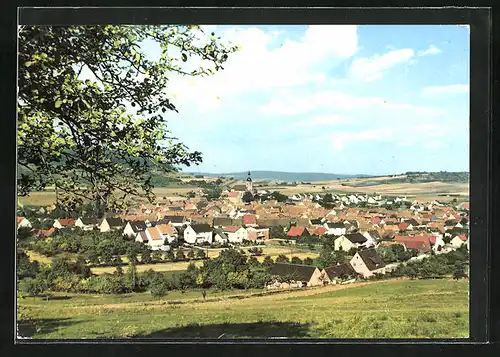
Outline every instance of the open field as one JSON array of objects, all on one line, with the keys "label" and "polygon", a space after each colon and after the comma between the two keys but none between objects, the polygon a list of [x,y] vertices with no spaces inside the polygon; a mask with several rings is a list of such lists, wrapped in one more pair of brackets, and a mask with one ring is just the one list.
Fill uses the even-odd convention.
[{"label": "open field", "polygon": [[[405,176],[392,177],[360,178],[347,180],[340,180],[320,181],[309,184],[302,184],[292,187],[274,185],[259,187],[259,189],[275,190],[287,195],[291,195],[304,192],[313,193],[319,193],[324,192],[322,188],[324,186],[326,192],[335,193],[351,193],[393,195],[405,195],[409,198],[426,201],[431,201],[437,199],[444,201],[451,201],[454,197],[438,196],[441,194],[451,194],[460,195],[461,199],[469,196],[469,183],[434,182],[414,183],[388,183],[378,184],[375,182],[404,178]],[[166,197],[172,200],[181,200],[186,198],[186,194],[196,188],[192,187],[158,187],[153,190],[159,198]],[[55,203],[55,192],[45,191],[47,192],[34,192],[28,197],[20,199],[24,205],[45,206]],[[216,178],[204,179],[209,182],[217,179]]]},{"label": "open field", "polygon": [[161,299],[153,299],[149,293],[145,293],[110,296],[74,294],[57,294],[54,300],[45,301],[40,298],[26,298],[19,301],[22,311],[36,321],[37,333],[31,324],[19,323],[20,335],[36,338],[106,338],[129,337],[158,338],[188,337],[195,338],[257,338],[288,337],[303,338],[312,337],[347,338],[465,338],[469,335],[468,308],[468,281],[454,281],[450,279],[430,280],[398,280],[359,283],[348,285],[334,285],[303,290],[292,290],[270,295],[255,295],[256,291],[208,292],[206,301],[202,300],[200,291],[173,292]]}]

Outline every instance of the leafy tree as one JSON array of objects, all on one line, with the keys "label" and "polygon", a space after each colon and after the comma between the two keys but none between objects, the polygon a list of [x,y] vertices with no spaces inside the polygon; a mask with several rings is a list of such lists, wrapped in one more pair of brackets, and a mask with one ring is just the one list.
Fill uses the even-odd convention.
[{"label": "leafy tree", "polygon": [[151,264],[153,261],[150,250],[149,249],[145,249],[141,254],[141,263],[144,264]]},{"label": "leafy tree", "polygon": [[260,265],[259,261],[258,260],[255,256],[250,256],[248,259],[248,265],[251,267],[259,267]]},{"label": "leafy tree", "polygon": [[17,276],[21,279],[25,277],[29,277],[34,278],[39,271],[40,271],[40,267],[38,261],[31,262],[27,254],[23,251],[18,251],[16,256],[17,258]]},{"label": "leafy tree", "polygon": [[163,274],[159,273],[155,273],[150,283],[150,292],[153,297],[157,298],[166,296],[168,292],[169,288],[169,283]]},{"label": "leafy tree", "polygon": [[467,274],[465,272],[465,268],[463,263],[459,262],[458,261],[455,265],[453,273],[453,278],[456,280],[463,278],[467,278]]},{"label": "leafy tree", "polygon": [[275,191],[270,194],[271,199],[275,200],[279,202],[286,202],[288,200],[288,196],[285,195],[277,191]]},{"label": "leafy tree", "polygon": [[121,266],[117,266],[115,272],[113,274],[120,276],[123,276],[124,274],[123,268]]},{"label": "leafy tree", "polygon": [[166,255],[167,259],[171,261],[175,260],[175,256],[173,250],[171,249],[167,251]]},{"label": "leafy tree", "polygon": [[291,263],[294,264],[301,264],[303,263],[301,259],[298,257],[294,256],[293,258],[292,256]]},{"label": "leafy tree", "polygon": [[253,201],[254,199],[253,194],[251,192],[247,191],[245,191],[242,197],[242,201],[246,203],[249,203]]},{"label": "leafy tree", "polygon": [[19,290],[22,292],[29,294],[31,296],[39,296],[45,291],[48,289],[48,285],[46,279],[45,281],[42,277],[36,276],[38,277],[32,278],[28,277],[20,281],[19,286]]},{"label": "leafy tree", "polygon": [[376,249],[377,253],[381,256],[385,263],[392,263],[397,261],[397,259],[396,255],[391,247],[392,246],[387,247],[383,246],[378,246]]},{"label": "leafy tree", "polygon": [[[151,165],[163,171],[171,171],[178,164],[188,165],[202,161],[200,152],[189,152],[185,146],[172,137],[167,129],[165,111],[178,111],[164,92],[173,74],[192,76],[211,74],[218,70],[236,48],[224,46],[213,34],[209,39],[200,41],[201,33],[198,26],[21,26],[19,30],[18,153],[18,164],[22,170],[18,177],[18,191],[21,196],[50,185],[55,185],[57,206],[72,210],[86,198],[95,203],[96,212],[103,207],[121,208],[126,205],[130,196],[144,196],[154,201],[151,182]],[[148,59],[140,49],[140,45],[145,39],[159,43],[161,54],[157,61]],[[200,58],[208,65],[204,68],[188,69],[187,65]],[[83,80],[80,75],[83,71],[92,74],[92,79]]]},{"label": "leafy tree", "polygon": [[285,255],[281,254],[276,258],[276,262],[279,263],[289,263],[289,260]]},{"label": "leafy tree", "polygon": [[162,252],[158,250],[154,251],[153,251],[151,255],[152,259],[154,262],[158,262],[162,260],[163,256]]},{"label": "leafy tree", "polygon": [[334,202],[332,194],[328,193],[324,195],[324,196],[319,202],[320,205],[325,208],[330,209],[334,208],[335,206],[335,202]]},{"label": "leafy tree", "polygon": [[186,259],[185,257],[184,250],[180,247],[179,247],[176,252],[175,256],[176,260],[180,260],[181,261]]},{"label": "leafy tree", "polygon": [[303,260],[303,264],[309,265],[313,265],[314,262],[312,258],[308,257],[307,257]]},{"label": "leafy tree", "polygon": [[199,258],[204,259],[206,256],[206,254],[204,250],[200,249],[198,249],[196,253],[196,257]]},{"label": "leafy tree", "polygon": [[270,269],[273,265],[274,263],[273,258],[272,258],[268,255],[266,255],[266,256],[262,262],[262,266],[267,269]]},{"label": "leafy tree", "polygon": [[92,249],[87,250],[85,254],[86,259],[88,260],[90,264],[94,264],[95,265],[99,264],[99,257],[95,248],[90,248]]},{"label": "leafy tree", "polygon": [[195,257],[195,253],[193,248],[191,248],[188,252],[187,257],[190,259],[194,259]]}]

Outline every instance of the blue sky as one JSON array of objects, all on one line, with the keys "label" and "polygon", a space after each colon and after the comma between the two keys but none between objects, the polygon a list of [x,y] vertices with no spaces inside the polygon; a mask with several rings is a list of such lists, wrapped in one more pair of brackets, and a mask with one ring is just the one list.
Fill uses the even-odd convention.
[{"label": "blue sky", "polygon": [[[172,77],[168,92],[179,110],[178,114],[168,112],[169,130],[190,148],[203,152],[203,164],[185,170],[216,173],[261,170],[350,174],[388,174],[409,171],[463,171],[469,169],[469,31],[467,27],[451,25],[435,26],[206,26],[206,30],[213,31],[224,40],[241,46],[240,52],[230,55],[223,71],[207,78]],[[153,58],[159,55],[158,49],[148,43],[143,46],[144,53]],[[187,65],[196,66],[204,62],[190,59]]]}]

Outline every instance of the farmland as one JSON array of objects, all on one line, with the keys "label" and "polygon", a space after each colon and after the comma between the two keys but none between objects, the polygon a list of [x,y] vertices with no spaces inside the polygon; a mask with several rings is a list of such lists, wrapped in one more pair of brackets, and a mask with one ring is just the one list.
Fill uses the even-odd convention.
[{"label": "farmland", "polygon": [[33,325],[20,322],[20,335],[36,338],[119,338],[128,337],[161,338],[189,337],[214,338],[322,337],[333,338],[464,338],[468,336],[468,281],[454,281],[450,279],[426,280],[397,279],[377,282],[367,282],[348,285],[332,285],[324,287],[286,291],[270,295],[262,294],[262,291],[234,291],[218,292],[209,290],[205,302],[197,289],[185,292],[173,291],[162,299],[153,299],[148,292],[119,295],[56,294],[52,300],[45,301],[41,298],[26,298],[19,300],[24,313],[34,319],[37,333]]}]

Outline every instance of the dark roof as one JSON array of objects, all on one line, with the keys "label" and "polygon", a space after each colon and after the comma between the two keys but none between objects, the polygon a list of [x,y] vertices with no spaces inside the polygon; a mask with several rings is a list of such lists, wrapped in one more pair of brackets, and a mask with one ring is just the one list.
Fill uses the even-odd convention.
[{"label": "dark roof", "polygon": [[322,224],[322,219],[320,218],[316,218],[318,219],[312,219],[310,220],[311,224],[315,225],[319,225]]},{"label": "dark roof", "polygon": [[163,220],[166,221],[174,223],[184,223],[185,221],[185,217],[183,216],[164,216]]},{"label": "dark roof", "polygon": [[192,228],[196,233],[211,232],[213,231],[213,229],[210,225],[206,224],[194,224],[190,226],[192,227]]},{"label": "dark roof", "polygon": [[236,184],[238,185],[234,185],[233,188],[236,191],[242,191],[246,190],[246,185],[242,184]]},{"label": "dark roof", "polygon": [[372,238],[378,239],[382,239],[382,238],[377,230],[372,230],[368,231],[368,232]]},{"label": "dark roof", "polygon": [[228,217],[217,217],[213,219],[213,225],[216,226],[231,226],[232,224],[232,219]]},{"label": "dark roof", "polygon": [[368,240],[360,233],[354,233],[350,234],[346,234],[345,237],[350,241],[353,243],[359,243],[361,244],[366,242]]},{"label": "dark roof", "polygon": [[110,227],[118,227],[126,225],[122,218],[116,217],[108,217],[106,218],[105,218]]},{"label": "dark roof", "polygon": [[142,232],[140,231],[145,231],[147,227],[144,221],[129,221],[131,227],[135,233]]},{"label": "dark roof", "polygon": [[225,232],[222,231],[222,229],[215,228],[213,232],[214,236],[218,234],[220,237],[227,240],[228,238],[228,237]]},{"label": "dark roof", "polygon": [[415,219],[411,218],[406,220],[403,222],[411,224],[413,226],[419,226],[419,224]]},{"label": "dark roof", "polygon": [[88,225],[95,225],[99,224],[99,219],[97,218],[80,218],[83,224]]},{"label": "dark roof", "polygon": [[342,277],[352,275],[356,274],[355,273],[355,272],[351,265],[348,263],[343,263],[345,264],[340,264],[338,265],[325,268],[325,271],[327,275],[330,279],[338,277]]},{"label": "dark roof", "polygon": [[374,270],[379,269],[385,266],[385,263],[376,251],[376,250],[372,248],[373,249],[368,249],[357,252],[370,271]]},{"label": "dark roof", "polygon": [[457,220],[448,220],[443,223],[447,226],[453,226],[459,223]]},{"label": "dark roof", "polygon": [[294,276],[295,280],[300,281],[309,281],[311,278],[314,272],[317,268],[313,266],[307,265],[297,264],[279,263],[275,263],[272,267],[271,271],[271,275],[275,275],[282,276],[290,275]]},{"label": "dark roof", "polygon": [[169,211],[181,211],[183,210],[182,207],[176,206],[169,206]]},{"label": "dark roof", "polygon": [[345,228],[345,225],[342,223],[327,223],[327,226],[330,228]]}]

